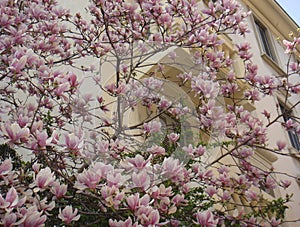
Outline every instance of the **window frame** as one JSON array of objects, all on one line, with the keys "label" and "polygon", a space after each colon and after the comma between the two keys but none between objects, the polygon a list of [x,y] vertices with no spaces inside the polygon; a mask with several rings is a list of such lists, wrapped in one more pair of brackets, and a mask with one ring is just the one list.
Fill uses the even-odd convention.
[{"label": "window frame", "polygon": [[[292,147],[299,152],[300,152],[300,139],[295,129],[293,130],[289,130],[287,131],[291,147]],[[285,124],[288,120],[292,119],[291,120],[295,121],[293,118],[293,111],[287,106],[283,103],[279,101],[278,104]]]},{"label": "window frame", "polygon": [[277,63],[277,57],[276,57],[274,45],[269,31],[267,27],[259,20],[256,18],[254,18],[254,25],[256,32],[259,45],[262,52],[262,54],[266,55],[267,56],[272,60]]}]

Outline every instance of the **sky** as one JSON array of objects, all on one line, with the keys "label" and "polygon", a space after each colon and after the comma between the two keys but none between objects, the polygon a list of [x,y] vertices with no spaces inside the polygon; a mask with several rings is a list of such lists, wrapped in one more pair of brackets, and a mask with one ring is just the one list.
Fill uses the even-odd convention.
[{"label": "sky", "polygon": [[300,27],[300,1],[298,0],[276,0],[281,6],[293,19]]}]

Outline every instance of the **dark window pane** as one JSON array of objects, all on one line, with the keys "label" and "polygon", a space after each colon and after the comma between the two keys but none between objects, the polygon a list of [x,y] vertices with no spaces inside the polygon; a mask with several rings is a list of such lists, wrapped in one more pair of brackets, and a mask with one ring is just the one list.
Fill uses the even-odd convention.
[{"label": "dark window pane", "polygon": [[[295,149],[300,150],[300,143],[299,138],[296,131],[294,130],[289,130],[288,133],[291,144]],[[280,109],[283,115],[284,122],[286,122],[290,119],[294,120],[292,114],[291,110],[287,108],[282,104],[280,102],[279,107],[280,105]]]},{"label": "dark window pane", "polygon": [[267,29],[259,22],[255,21],[256,26],[258,31],[261,44],[264,51],[268,56],[274,60],[275,60],[275,57],[272,51],[269,38],[268,36]]}]

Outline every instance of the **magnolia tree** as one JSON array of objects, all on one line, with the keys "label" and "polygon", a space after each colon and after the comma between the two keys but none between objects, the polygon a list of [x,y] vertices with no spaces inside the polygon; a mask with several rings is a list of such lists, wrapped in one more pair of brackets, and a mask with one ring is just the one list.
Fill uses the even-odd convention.
[{"label": "magnolia tree", "polygon": [[[288,188],[290,181],[279,181],[273,168],[264,168],[254,165],[256,152],[261,151],[287,155],[286,145],[280,141],[275,148],[268,145],[267,131],[273,124],[283,124],[285,129],[300,132],[299,124],[291,119],[284,123],[279,110],[277,116],[272,116],[266,111],[255,115],[242,106],[245,102],[254,103],[278,90],[287,97],[300,92],[299,84],[291,83],[290,77],[299,73],[300,65],[289,59],[287,75],[279,77],[257,75],[257,67],[251,60],[250,46],[246,43],[236,44],[237,59],[224,53],[221,34],[229,34],[243,38],[248,31],[245,19],[249,14],[244,12],[236,1],[228,0],[210,2],[203,8],[204,2],[193,0],[158,0],[114,1],[92,0],[84,13],[72,15],[54,0],[36,0],[26,1],[0,0],[0,47],[1,113],[0,217],[2,226],[59,226],[64,225],[115,226],[278,226],[285,222],[286,203],[291,199],[289,195],[279,199],[267,195],[277,187]],[[287,55],[292,56],[300,40],[295,38],[293,42],[283,41],[287,48]],[[234,64],[240,60],[245,70],[239,75],[235,75]],[[98,65],[90,65],[91,59]],[[184,58],[179,53],[185,53]]]}]

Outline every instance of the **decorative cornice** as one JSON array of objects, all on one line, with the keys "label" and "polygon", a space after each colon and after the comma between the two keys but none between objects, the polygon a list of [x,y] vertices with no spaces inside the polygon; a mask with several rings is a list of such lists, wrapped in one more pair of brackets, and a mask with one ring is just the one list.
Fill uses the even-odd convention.
[{"label": "decorative cornice", "polygon": [[278,38],[283,39],[289,40],[291,39],[289,35],[292,31],[293,34],[296,34],[300,31],[298,30],[299,26],[296,23],[284,10],[275,0],[243,0],[243,1],[260,21],[262,21]]}]

